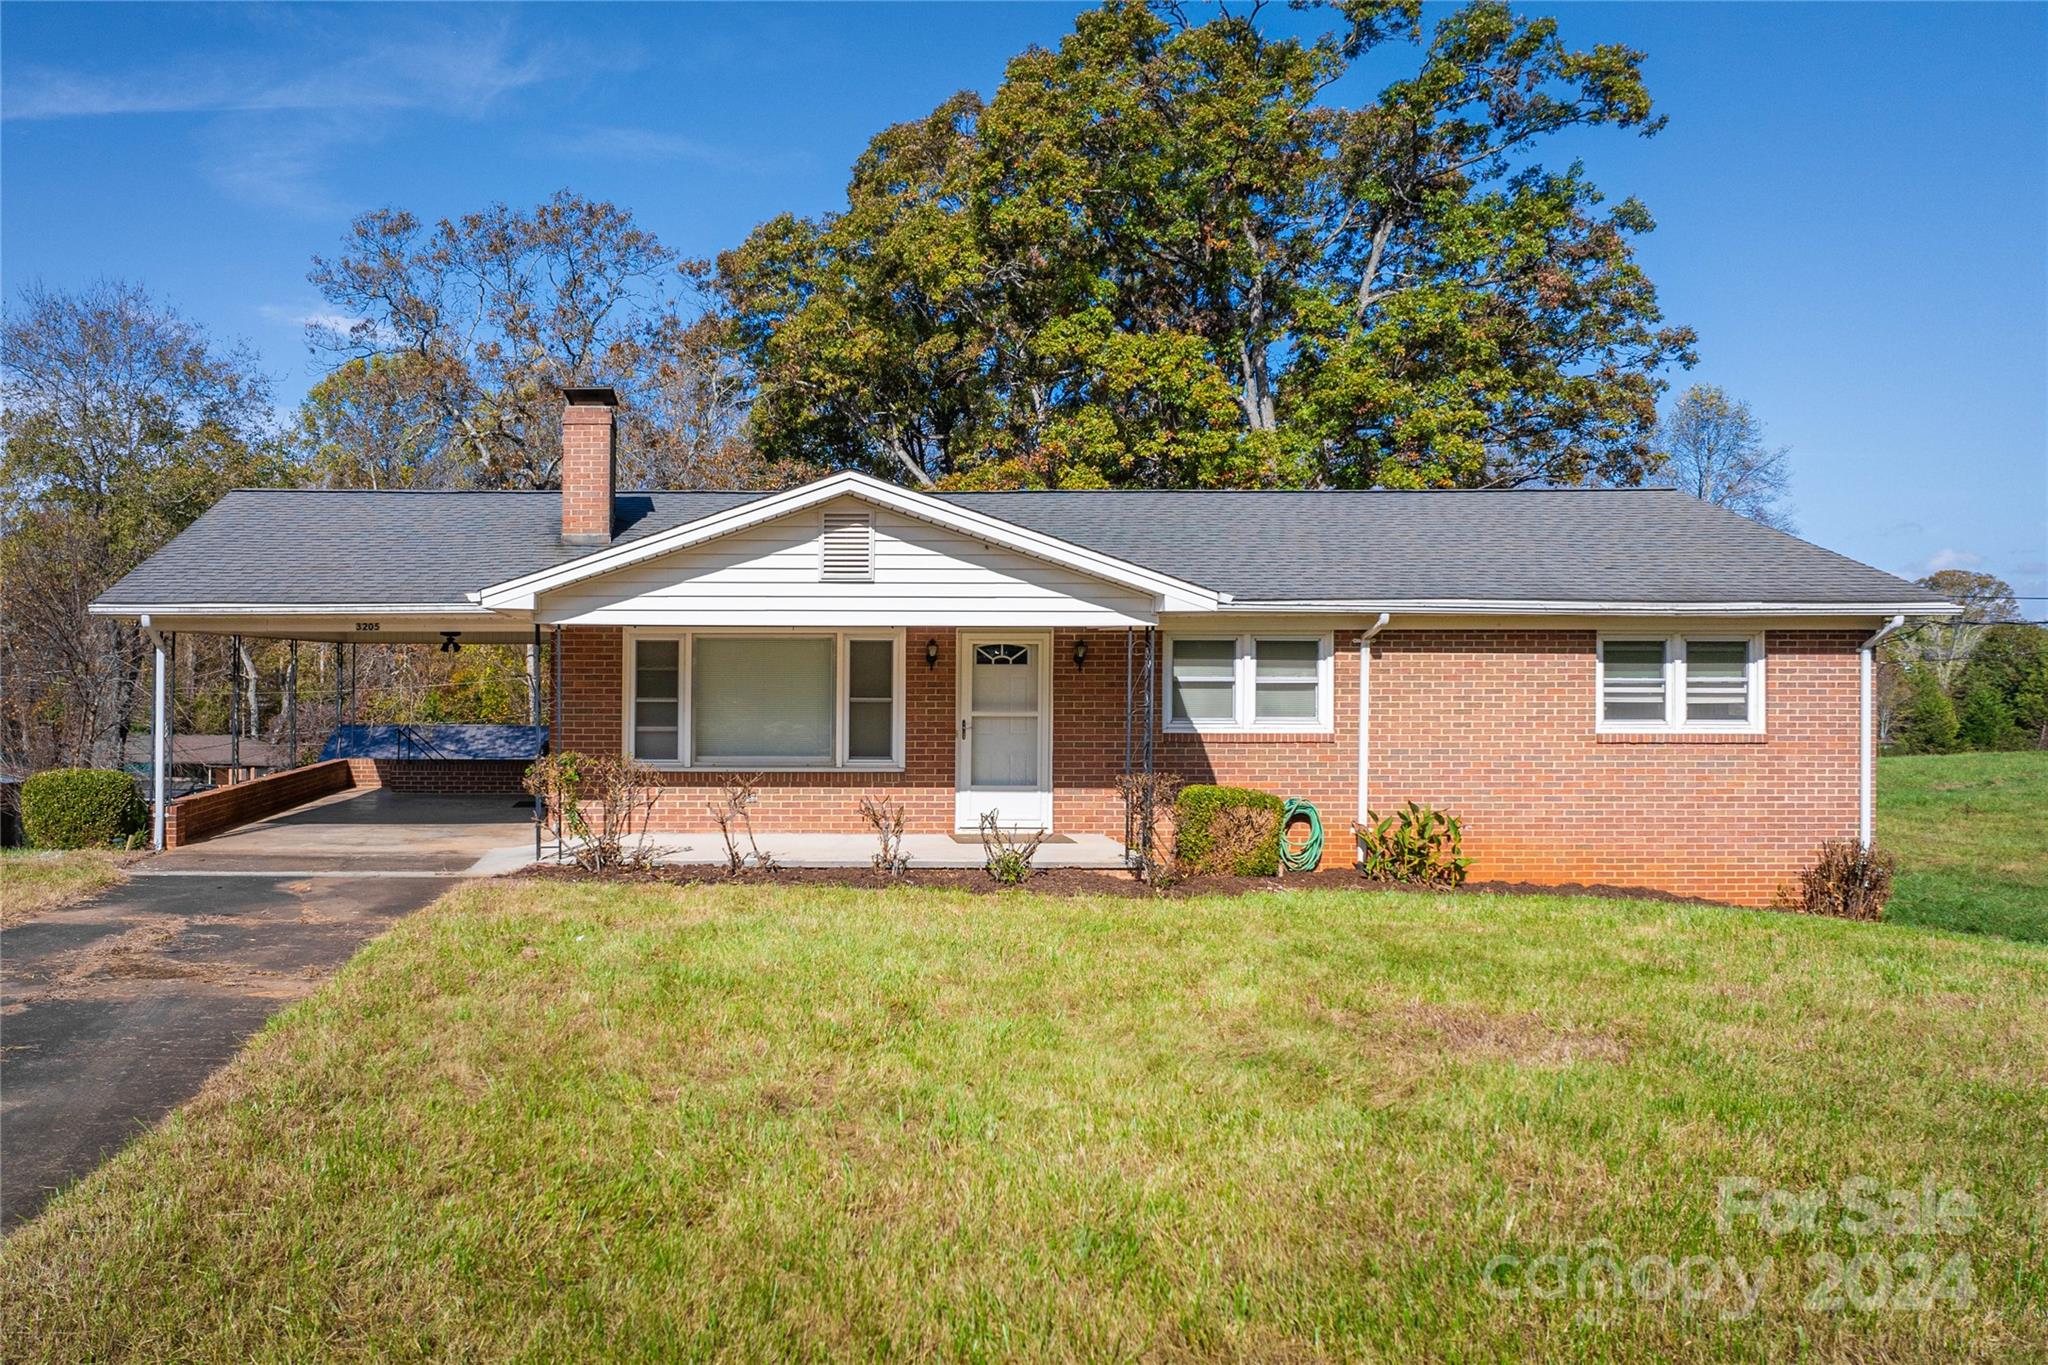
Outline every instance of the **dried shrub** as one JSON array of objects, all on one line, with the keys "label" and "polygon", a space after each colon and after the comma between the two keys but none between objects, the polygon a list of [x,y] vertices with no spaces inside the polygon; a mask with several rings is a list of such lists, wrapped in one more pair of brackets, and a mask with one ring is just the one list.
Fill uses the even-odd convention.
[{"label": "dried shrub", "polygon": [[1384,818],[1369,810],[1367,822],[1354,822],[1352,827],[1359,846],[1358,868],[1367,879],[1450,887],[1463,883],[1471,860],[1461,856],[1462,822],[1445,812],[1411,802]]},{"label": "dried shrub", "polygon": [[1000,826],[998,811],[989,811],[980,816],[980,834],[985,856],[985,869],[990,877],[999,884],[1009,886],[1021,885],[1034,874],[1033,858],[1046,837],[1047,831],[1038,829],[1023,837]]},{"label": "dried shrub", "polygon": [[1172,842],[1165,834],[1185,781],[1176,773],[1124,774],[1117,779],[1116,786],[1125,808],[1129,845],[1127,853],[1140,880],[1159,886],[1172,878]]},{"label": "dried shrub", "polygon": [[1777,902],[1779,908],[1800,913],[1866,921],[1878,921],[1893,889],[1895,861],[1891,853],[1856,840],[1830,840],[1822,843],[1817,861],[1803,872],[1797,887],[1780,890]]},{"label": "dried shrub", "polygon": [[1225,874],[1272,877],[1279,874],[1279,837],[1283,801],[1270,793],[1236,787],[1196,784],[1184,787],[1177,795],[1175,810],[1179,870],[1190,875]]},{"label": "dried shrub", "polygon": [[[758,782],[760,774],[730,777],[720,787],[720,802],[707,804],[706,808],[719,830],[727,851],[727,872],[734,876],[750,868],[763,871],[773,871],[777,865],[772,856],[760,848],[752,827],[750,810],[759,801]],[[743,851],[735,834],[736,827],[746,840],[747,848]]]},{"label": "dried shrub", "polygon": [[891,878],[900,878],[907,870],[909,859],[902,849],[907,820],[907,811],[902,803],[891,799],[884,794],[866,793],[859,801],[859,810],[863,819],[877,836],[879,847],[877,853],[870,857],[875,870]]},{"label": "dried shrub", "polygon": [[644,867],[655,855],[646,845],[646,834],[657,794],[658,773],[621,755],[592,756],[570,751],[541,758],[527,768],[522,785],[540,803],[543,820],[564,856],[587,870]]}]

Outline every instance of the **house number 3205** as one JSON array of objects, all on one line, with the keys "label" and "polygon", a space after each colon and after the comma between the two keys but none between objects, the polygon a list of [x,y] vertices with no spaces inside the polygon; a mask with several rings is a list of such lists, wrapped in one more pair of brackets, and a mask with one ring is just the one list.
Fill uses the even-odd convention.
[{"label": "house number 3205", "polygon": [[354,623],[354,630],[358,633],[374,633],[379,631],[382,623],[358,621]]}]

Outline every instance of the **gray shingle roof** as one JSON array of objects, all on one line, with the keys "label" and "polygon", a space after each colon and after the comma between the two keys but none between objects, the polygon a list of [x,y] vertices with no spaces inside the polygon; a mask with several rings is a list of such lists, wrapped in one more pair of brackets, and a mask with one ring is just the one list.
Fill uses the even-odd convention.
[{"label": "gray shingle roof", "polygon": [[[1664,603],[1771,602],[1940,607],[1941,599],[1904,580],[1681,494],[1663,490],[1484,491],[1480,492],[1066,492],[945,494],[946,501],[1166,573],[1247,602],[1282,600]],[[551,493],[240,490],[232,493],[99,599],[107,606],[455,604],[482,588],[586,554],[559,543],[559,496]],[[754,500],[762,493],[622,493],[623,540],[639,539]]]}]

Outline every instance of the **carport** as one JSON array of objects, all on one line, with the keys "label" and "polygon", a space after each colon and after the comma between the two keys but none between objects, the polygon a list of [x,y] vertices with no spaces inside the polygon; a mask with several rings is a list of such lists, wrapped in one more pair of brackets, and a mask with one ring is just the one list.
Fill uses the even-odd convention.
[{"label": "carport", "polygon": [[[153,647],[151,762],[152,848],[167,850],[168,777],[176,646],[180,636],[203,635],[287,641],[293,648],[284,706],[294,764],[299,751],[297,645],[326,642],[350,663],[336,667],[336,714],[345,717],[353,704],[353,659],[366,642],[372,646],[428,644],[449,652],[471,645],[522,645],[526,648],[530,725],[539,728],[547,717],[544,696],[559,691],[546,685],[546,661],[556,658],[556,635],[465,604],[437,609],[343,606],[313,609],[93,608],[98,613],[135,617]],[[426,857],[425,844],[438,837],[461,850],[475,842],[459,832],[501,825],[511,798],[446,796],[357,789],[332,797],[308,784],[303,795],[287,795],[293,784],[281,783],[250,829],[249,857],[283,857],[301,852],[292,840],[324,832],[329,851],[348,847],[352,830],[376,829],[377,835],[362,835],[358,854],[388,848]],[[519,801],[516,812],[529,853],[534,849],[539,824],[531,802]],[[328,798],[314,803],[325,814],[313,815],[310,807],[289,813],[307,817],[294,823],[285,818],[284,805],[299,807],[314,794]],[[309,772],[311,768],[296,768],[240,786],[247,788]],[[217,855],[227,833],[207,835]],[[239,692],[230,684],[231,705]]]}]

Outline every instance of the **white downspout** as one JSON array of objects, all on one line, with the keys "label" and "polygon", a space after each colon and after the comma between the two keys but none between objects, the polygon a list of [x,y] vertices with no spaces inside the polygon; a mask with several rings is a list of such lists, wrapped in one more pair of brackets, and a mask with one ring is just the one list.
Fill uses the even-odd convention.
[{"label": "white downspout", "polygon": [[1882,627],[1863,642],[1860,653],[1859,836],[1860,845],[1867,849],[1873,843],[1875,786],[1874,761],[1874,650],[1881,641],[1904,625],[1905,617],[1900,614],[1894,616]]},{"label": "white downspout", "polygon": [[152,802],[152,848],[158,852],[165,848],[166,818],[165,806],[167,757],[166,748],[166,724],[168,709],[168,675],[163,637],[153,626],[149,615],[140,616],[140,624],[153,644]]},{"label": "white downspout", "polygon": [[1390,622],[1391,614],[1382,611],[1373,625],[1362,634],[1359,644],[1358,778],[1357,785],[1357,821],[1364,822],[1368,817],[1368,803],[1370,742],[1369,727],[1371,655],[1371,641]]}]

